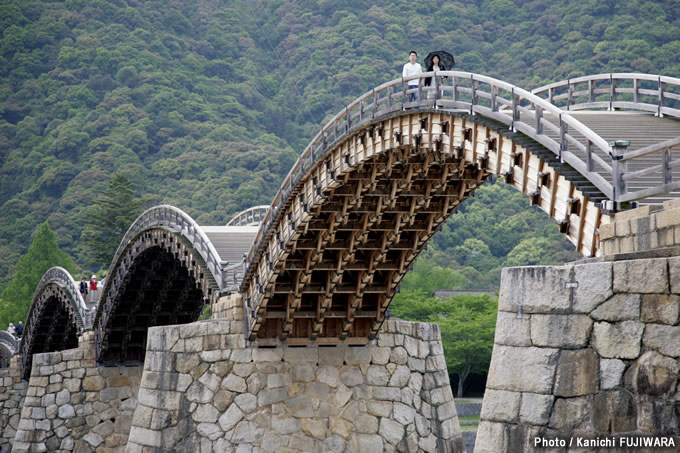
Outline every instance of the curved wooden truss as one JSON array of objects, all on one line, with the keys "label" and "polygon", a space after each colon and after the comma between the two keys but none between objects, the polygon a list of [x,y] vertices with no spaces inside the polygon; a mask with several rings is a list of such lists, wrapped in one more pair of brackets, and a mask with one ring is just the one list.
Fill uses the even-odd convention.
[{"label": "curved wooden truss", "polygon": [[208,273],[205,264],[184,235],[164,228],[157,227],[144,230],[129,242],[110,270],[103,292],[94,324],[97,358],[101,361],[113,361],[118,362],[143,360],[148,327],[162,325],[193,322],[197,320],[204,306],[208,301],[215,302],[219,296],[219,289]]},{"label": "curved wooden truss", "polygon": [[249,338],[259,344],[274,344],[285,340],[288,344],[327,343],[364,343],[375,336],[385,317],[385,312],[410,264],[449,215],[481,184],[491,175],[501,177],[531,197],[534,202],[559,222],[560,227],[586,256],[596,254],[595,232],[599,222],[599,209],[560,172],[559,160],[535,153],[527,140],[497,124],[479,122],[479,118],[464,114],[432,110],[405,112],[382,119],[360,130],[337,145],[311,169],[287,198],[287,203],[264,240],[244,282],[246,319]]}]

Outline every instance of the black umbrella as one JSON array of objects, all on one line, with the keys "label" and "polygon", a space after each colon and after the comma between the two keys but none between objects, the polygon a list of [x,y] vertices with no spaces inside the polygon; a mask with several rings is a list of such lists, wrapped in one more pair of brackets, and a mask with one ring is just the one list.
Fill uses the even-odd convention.
[{"label": "black umbrella", "polygon": [[453,56],[449,53],[445,51],[436,51],[428,53],[424,60],[426,70],[432,66],[432,60],[435,55],[438,56],[440,60],[439,63],[440,70],[451,70],[455,64],[455,60]]}]

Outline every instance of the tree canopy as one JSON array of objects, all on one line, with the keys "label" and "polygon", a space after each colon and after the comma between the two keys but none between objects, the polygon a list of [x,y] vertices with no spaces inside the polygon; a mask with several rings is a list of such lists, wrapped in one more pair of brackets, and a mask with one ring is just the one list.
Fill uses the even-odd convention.
[{"label": "tree canopy", "polygon": [[125,233],[136,218],[141,212],[145,200],[138,197],[133,187],[133,182],[123,174],[115,173],[112,177],[107,188],[100,193],[98,198],[94,200],[94,206],[86,212],[84,238],[92,254],[91,263],[100,265],[106,269],[111,262],[116,251]]},{"label": "tree canopy", "polygon": [[[178,206],[202,224],[223,224],[234,214],[251,206],[269,203],[298,155],[323,124],[357,96],[399,75],[409,50],[447,49],[456,55],[457,69],[490,75],[527,88],[581,75],[605,72],[645,72],[680,76],[680,5],[663,0],[515,0],[350,2],[276,0],[211,2],[206,0],[121,2],[116,0],[5,0],[0,11],[0,237],[0,290],[6,286],[15,272],[19,257],[28,251],[33,229],[48,220],[60,245],[82,267],[91,259],[83,237],[85,220],[98,192],[104,190],[115,172],[139,182],[140,195],[154,202]],[[509,263],[557,262],[571,256],[565,241],[554,234],[556,229],[543,215],[513,200],[498,185],[476,191],[488,204],[470,203],[462,215],[454,216],[424,256],[438,265],[454,269],[468,281],[487,287],[498,284],[498,268]]]},{"label": "tree canopy", "polygon": [[27,316],[34,293],[45,272],[52,267],[59,266],[64,268],[74,275],[76,270],[75,266],[71,258],[58,247],[55,236],[46,222],[38,227],[33,241],[27,253],[23,255],[16,266],[17,270],[14,276],[2,293],[0,300],[0,329],[6,329],[9,322],[25,321]]},{"label": "tree canopy", "polygon": [[463,294],[451,297],[443,301],[433,296],[434,289],[441,288],[451,270],[435,266],[431,263],[426,262],[417,264],[411,273],[407,274],[401,292],[397,294],[391,307],[391,312],[395,316],[414,321],[438,323],[440,327],[446,363],[450,374],[458,375],[457,397],[462,397],[466,380],[471,373],[486,373],[489,367],[493,345],[497,308],[497,297],[486,294],[480,295]]}]

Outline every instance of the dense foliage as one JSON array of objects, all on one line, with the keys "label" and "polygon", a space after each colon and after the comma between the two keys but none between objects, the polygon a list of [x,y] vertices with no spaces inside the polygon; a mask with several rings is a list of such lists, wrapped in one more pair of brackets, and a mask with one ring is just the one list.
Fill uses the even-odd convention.
[{"label": "dense foliage", "polygon": [[[60,1],[4,0],[0,12],[0,289],[6,286],[31,241],[31,233],[40,223],[49,222],[61,247],[82,267],[93,257],[84,245],[83,231],[88,210],[116,171],[136,183],[143,197],[180,207],[202,224],[223,224],[235,213],[250,206],[269,203],[298,154],[322,124],[349,101],[378,84],[397,77],[410,49],[421,52],[442,48],[456,53],[458,69],[488,74],[528,88],[578,75],[615,71],[638,71],[680,76],[680,5],[677,1],[547,0],[404,1],[338,2],[327,0],[223,1],[66,0]],[[561,260],[568,257],[564,240],[555,241],[555,227],[542,216],[499,185],[478,190],[476,199],[450,221],[425,256],[441,266],[457,269],[458,286],[496,286],[499,266]]]},{"label": "dense foliage", "polygon": [[86,211],[85,226],[83,237],[91,252],[92,256],[91,263],[103,267],[105,271],[111,262],[124,234],[142,211],[144,200],[138,197],[129,178],[119,173],[115,173],[107,187],[94,202],[94,206]]},{"label": "dense foliage", "polygon": [[31,301],[38,284],[46,271],[52,267],[59,266],[64,268],[75,276],[76,268],[71,258],[58,247],[55,237],[46,222],[38,226],[35,237],[28,251],[19,261],[16,267],[16,274],[10,283],[1,294],[0,301],[0,329],[6,330],[9,322],[15,323],[26,320]]},{"label": "dense foliage", "polygon": [[440,327],[446,363],[449,373],[459,376],[456,397],[462,397],[467,379],[471,373],[486,374],[490,362],[493,346],[497,307],[497,297],[486,294],[480,295],[462,294],[442,301],[433,295],[435,289],[441,288],[447,282],[456,280],[457,273],[449,269],[436,266],[430,261],[421,260],[404,279],[401,292],[396,296],[391,307],[392,315],[406,319],[416,321],[437,323]]}]

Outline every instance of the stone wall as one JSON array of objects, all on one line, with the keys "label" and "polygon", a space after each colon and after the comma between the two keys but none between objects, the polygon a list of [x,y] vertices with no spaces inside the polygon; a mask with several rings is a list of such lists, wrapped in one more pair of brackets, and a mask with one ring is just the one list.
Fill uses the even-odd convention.
[{"label": "stone wall", "polygon": [[[150,328],[146,360],[128,444],[128,451],[306,451],[366,452],[387,451],[463,451],[461,434],[443,354],[439,328],[435,325],[392,320],[386,322],[375,344],[356,347],[288,347],[266,348],[248,347],[244,342],[242,320],[218,319],[185,325]],[[228,318],[239,318],[241,314],[235,311]]]},{"label": "stone wall", "polygon": [[675,446],[680,445],[677,406],[680,347],[680,257],[605,262],[594,262],[556,267],[526,267],[503,269],[495,341],[476,443],[475,452],[534,451],[537,437],[546,439],[641,434],[674,436]]},{"label": "stone wall", "polygon": [[[599,229],[601,249],[606,256],[659,249],[680,246],[680,200],[665,201],[662,206],[649,205],[616,214],[610,223],[601,225]],[[602,219],[612,219],[610,216]]]},{"label": "stone wall", "polygon": [[25,400],[13,445],[13,452],[41,451],[62,452],[76,451],[123,452],[126,445],[134,411],[137,405],[136,397],[142,373],[142,367],[105,367],[97,366],[94,359],[94,333],[86,332],[79,340],[79,347],[75,349],[34,355],[32,369]]},{"label": "stone wall", "polygon": [[21,379],[20,366],[20,356],[16,355],[11,359],[9,368],[0,370],[0,451],[9,451],[19,425],[24,398],[28,387],[27,382]]}]

